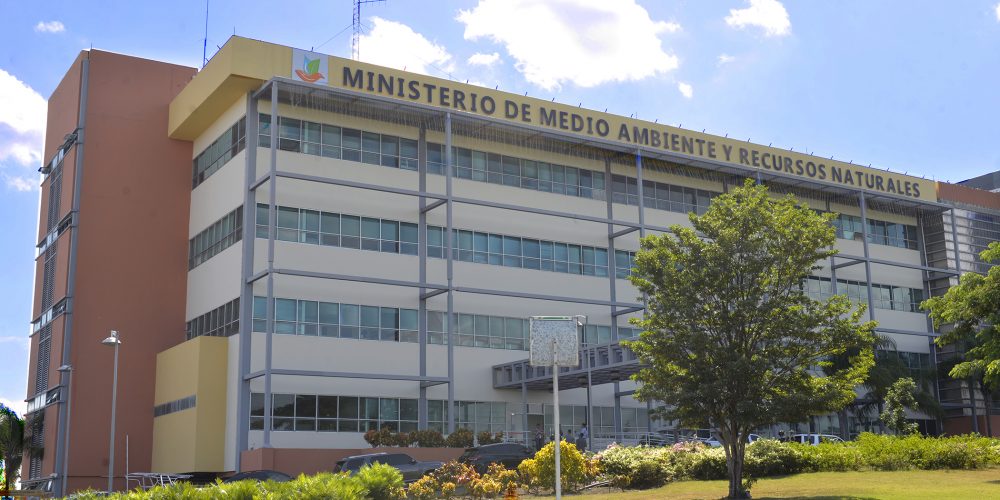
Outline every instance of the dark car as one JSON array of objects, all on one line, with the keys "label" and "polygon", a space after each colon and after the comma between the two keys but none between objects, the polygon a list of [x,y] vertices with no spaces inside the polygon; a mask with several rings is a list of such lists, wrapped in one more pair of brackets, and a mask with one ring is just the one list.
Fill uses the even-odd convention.
[{"label": "dark car", "polygon": [[530,449],[523,445],[515,443],[495,443],[466,449],[465,453],[459,458],[459,462],[465,463],[473,466],[478,472],[482,473],[486,471],[491,463],[499,463],[508,469],[516,469],[523,459],[531,458],[535,455]]},{"label": "dark car", "polygon": [[223,480],[224,483],[234,482],[244,480],[255,480],[259,482],[267,481],[284,482],[291,481],[292,477],[282,472],[271,470],[259,470],[257,471],[249,471],[238,473]]},{"label": "dark car", "polygon": [[337,462],[333,472],[357,472],[364,466],[376,463],[380,463],[392,466],[401,472],[405,482],[416,481],[428,473],[442,467],[442,462],[436,461],[419,462],[408,455],[403,453],[373,453],[375,454],[359,455],[347,457]]}]

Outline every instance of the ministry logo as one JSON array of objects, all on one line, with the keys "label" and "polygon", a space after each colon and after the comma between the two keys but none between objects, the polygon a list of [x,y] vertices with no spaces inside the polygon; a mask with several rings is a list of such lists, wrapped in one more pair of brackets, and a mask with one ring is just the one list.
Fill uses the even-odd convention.
[{"label": "ministry logo", "polygon": [[301,50],[297,49],[293,49],[292,60],[292,78],[296,80],[311,83],[315,83],[324,84],[328,83],[327,77],[328,73],[328,59],[326,55]]}]

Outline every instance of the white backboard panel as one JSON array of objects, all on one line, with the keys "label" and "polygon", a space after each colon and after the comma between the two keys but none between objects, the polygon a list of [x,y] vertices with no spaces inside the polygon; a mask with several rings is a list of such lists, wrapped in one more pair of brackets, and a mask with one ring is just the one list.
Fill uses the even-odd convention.
[{"label": "white backboard panel", "polygon": [[529,363],[533,366],[553,366],[574,367],[579,365],[578,319],[574,317],[556,316],[534,316],[529,318],[530,344],[530,358]]}]

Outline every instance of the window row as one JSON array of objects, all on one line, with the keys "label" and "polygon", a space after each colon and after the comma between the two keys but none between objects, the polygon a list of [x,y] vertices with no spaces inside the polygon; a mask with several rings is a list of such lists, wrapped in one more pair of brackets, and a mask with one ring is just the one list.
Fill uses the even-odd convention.
[{"label": "window row", "polygon": [[[453,258],[461,261],[592,276],[606,277],[608,272],[608,251],[603,248],[465,230],[453,229]],[[276,240],[413,255],[417,255],[419,238],[417,224],[398,221],[278,206],[277,215]],[[428,225],[428,257],[445,258],[445,228]],[[616,277],[626,279],[634,264],[634,252],[619,250],[615,253]],[[256,236],[265,239],[268,234],[268,205],[258,204],[256,219]]]},{"label": "window row", "polygon": [[[560,425],[565,434],[570,430],[575,437],[582,423],[587,422],[591,437],[615,435],[614,414],[614,407],[593,406],[590,418],[588,418],[586,406],[578,405],[560,405]],[[627,433],[634,432],[644,432],[648,429],[649,421],[649,414],[647,408],[635,408],[621,407],[621,415],[622,431]],[[546,435],[551,437],[554,427],[554,413],[552,405],[545,405],[544,412],[544,423]]]},{"label": "window row", "polygon": [[[413,255],[417,255],[417,224],[390,220],[277,206],[277,231],[275,236],[277,240],[331,246]],[[268,205],[258,203],[256,217],[256,236],[265,239],[268,235]]]},{"label": "window row", "polygon": [[[393,431],[410,432],[417,430],[418,414],[418,400],[409,398],[389,398],[346,396],[282,394],[272,393],[272,430],[285,431],[363,432],[385,428]],[[506,431],[506,402],[476,402],[456,401],[456,424],[475,431],[488,430],[492,432]],[[447,400],[428,400],[428,428],[442,432],[447,428],[448,410]],[[264,395],[260,393],[251,393],[250,430],[263,430],[265,411]]]},{"label": "window row", "polygon": [[238,122],[221,134],[219,138],[210,145],[193,160],[192,190],[198,186],[245,148],[246,120],[243,116]]},{"label": "window row", "polygon": [[189,241],[189,271],[242,239],[243,210],[240,206],[220,219],[204,230],[199,233]]},{"label": "window row", "polygon": [[187,322],[187,331],[186,335],[188,340],[201,336],[212,336],[227,337],[238,333],[239,329],[239,320],[240,300],[237,296],[237,298],[219,307],[197,317]]},{"label": "window row", "polygon": [[[275,333],[285,334],[418,343],[418,311],[414,309],[347,304],[282,298],[275,298]],[[455,313],[456,321],[454,333],[457,345],[461,346],[516,350],[528,350],[529,324],[527,319],[463,313]],[[446,345],[448,324],[447,312],[427,311],[428,343]],[[612,342],[610,326],[588,325],[581,332],[581,344],[592,345]],[[266,332],[267,297],[257,296],[254,299],[253,332]],[[620,338],[635,338],[640,330],[623,326],[618,328]]]},{"label": "window row", "polygon": [[911,377],[915,380],[919,380],[926,379],[928,375],[928,370],[932,367],[930,353],[921,353],[890,350],[877,350],[875,356],[890,357],[896,357],[900,360],[901,364],[907,368]]},{"label": "window row", "polygon": [[[872,303],[875,308],[911,312],[920,312],[919,304],[924,300],[923,290],[904,287],[872,283]],[[818,277],[808,277],[803,284],[803,288],[810,297],[819,300],[824,300],[834,295],[833,284],[830,278]],[[868,304],[868,291],[866,282],[838,279],[836,293],[846,296],[853,301]]]},{"label": "window row", "polygon": [[[453,147],[453,175],[458,178],[605,201],[607,188],[604,172],[457,147]],[[278,145],[281,150],[417,171],[418,145],[417,140],[279,116]],[[703,213],[717,192],[644,180],[645,207],[683,213],[694,212]],[[612,178],[613,202],[638,206],[637,179],[615,174]],[[427,143],[428,173],[445,175],[445,148],[443,144]],[[270,147],[271,131],[271,115],[260,114],[260,147]]]},{"label": "window row", "polygon": [[[917,248],[918,234],[916,226],[904,224],[868,219],[867,230],[869,243],[874,244],[891,246],[916,250]],[[862,240],[865,228],[861,217],[842,214],[832,221],[836,231],[837,237],[852,240]]]}]

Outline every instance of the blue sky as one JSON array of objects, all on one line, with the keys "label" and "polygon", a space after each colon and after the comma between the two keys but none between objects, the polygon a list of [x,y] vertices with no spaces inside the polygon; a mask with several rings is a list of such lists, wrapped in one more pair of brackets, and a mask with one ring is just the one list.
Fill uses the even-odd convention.
[{"label": "blue sky", "polygon": [[[450,0],[440,1],[390,0],[363,6],[360,54],[363,60],[558,101],[731,136],[936,179],[957,181],[1000,169],[1000,5],[999,0],[965,0],[958,2],[848,0],[836,2],[757,0],[696,1],[636,0]],[[79,51],[90,47],[193,66],[201,66],[206,2],[59,1],[1,3],[0,28],[0,235],[0,402],[20,406],[25,394],[38,201],[38,177],[46,100]],[[208,56],[232,34],[350,57],[352,0],[264,2],[209,0]]]}]

